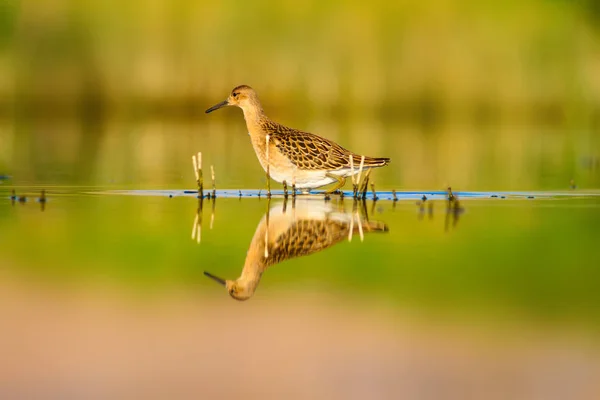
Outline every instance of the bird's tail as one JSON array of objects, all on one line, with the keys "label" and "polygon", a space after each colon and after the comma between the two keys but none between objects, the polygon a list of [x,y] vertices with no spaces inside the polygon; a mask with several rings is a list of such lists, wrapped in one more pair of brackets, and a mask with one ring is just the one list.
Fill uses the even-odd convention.
[{"label": "bird's tail", "polygon": [[[382,167],[388,165],[390,162],[390,158],[384,157],[365,157],[364,162],[364,168]],[[363,156],[358,155],[354,155],[353,160],[355,168],[358,168],[361,162],[361,157]]]},{"label": "bird's tail", "polygon": [[[378,221],[363,221],[362,224],[362,229],[366,232],[388,232],[389,230],[388,226],[384,222]],[[355,225],[354,229],[358,229]]]}]

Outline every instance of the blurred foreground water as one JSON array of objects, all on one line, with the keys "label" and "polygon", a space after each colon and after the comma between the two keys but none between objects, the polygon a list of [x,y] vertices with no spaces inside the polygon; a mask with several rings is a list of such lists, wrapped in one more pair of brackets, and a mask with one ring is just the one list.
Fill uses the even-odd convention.
[{"label": "blurred foreground water", "polygon": [[[140,397],[150,396],[228,398],[233,396],[266,397],[409,397],[463,398],[470,396],[492,398],[595,398],[599,393],[600,365],[598,331],[600,325],[599,250],[600,197],[478,198],[461,197],[461,213],[448,215],[444,200],[428,200],[423,208],[411,200],[354,203],[350,200],[292,199],[224,198],[203,202],[198,219],[199,201],[192,196],[100,194],[77,187],[50,189],[46,205],[36,202],[33,188],[17,187],[17,192],[30,195],[26,203],[12,202],[6,187],[0,194],[1,289],[0,314],[6,323],[0,338],[0,392],[7,397]],[[252,298],[242,303],[232,300],[225,289],[203,275],[204,270],[231,280],[239,277],[245,264],[268,264]],[[302,251],[289,244],[308,230]],[[383,234],[368,233],[368,226],[381,227]],[[271,244],[266,254],[263,240]],[[365,241],[357,230],[360,223]]]}]

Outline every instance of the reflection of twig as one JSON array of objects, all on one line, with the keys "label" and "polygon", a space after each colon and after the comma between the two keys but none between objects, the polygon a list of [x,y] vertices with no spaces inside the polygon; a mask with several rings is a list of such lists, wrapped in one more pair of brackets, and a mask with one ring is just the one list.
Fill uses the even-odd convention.
[{"label": "reflection of twig", "polygon": [[418,218],[420,221],[423,217],[425,212],[424,206],[426,201],[427,201],[427,198],[424,194],[419,202],[418,200],[417,203],[418,207],[419,206]]},{"label": "reflection of twig", "polygon": [[378,200],[377,194],[376,194],[374,182],[372,182],[371,185],[373,200],[374,202]]},{"label": "reflection of twig", "polygon": [[266,224],[264,242],[264,257],[267,258],[269,257],[268,245],[269,239],[269,228],[270,208],[270,197],[268,197],[267,200],[267,211],[265,216],[266,218]]},{"label": "reflection of twig", "polygon": [[368,220],[369,222],[369,214],[367,210],[367,205],[365,200],[360,200],[362,214],[367,222]]},{"label": "reflection of twig", "polygon": [[[452,227],[454,228],[457,226],[460,215],[464,212],[464,208],[460,206],[460,202],[457,195],[452,194],[447,203],[446,213],[445,220],[445,231],[448,232],[450,223],[450,218],[452,218]],[[449,190],[450,194],[452,192]]]},{"label": "reflection of twig", "polygon": [[361,242],[365,241],[364,240],[364,236],[362,222],[361,217],[359,212],[357,210],[356,214],[356,218],[357,218],[359,234]]},{"label": "reflection of twig", "polygon": [[448,232],[449,228],[449,226],[451,210],[449,203],[446,209],[445,222],[445,232]]},{"label": "reflection of twig", "polygon": [[196,239],[198,244],[201,242],[201,234],[202,218],[203,200],[201,197],[198,201],[198,207],[196,213],[195,219],[194,220],[192,234],[191,236],[192,240]]},{"label": "reflection of twig", "polygon": [[211,210],[211,216],[210,225],[209,229],[212,230],[213,228],[213,226],[215,215],[216,197],[213,195]]},{"label": "reflection of twig", "polygon": [[197,213],[196,212],[193,224],[193,227],[191,235],[191,239],[193,240],[196,238],[198,222],[199,222],[199,214]]},{"label": "reflection of twig", "polygon": [[46,194],[45,190],[42,190],[40,196],[39,200],[40,204],[40,209],[42,212],[45,211],[45,205],[47,200],[46,199]]},{"label": "reflection of twig", "polygon": [[464,210],[465,209],[461,207],[459,202],[458,197],[456,197],[454,202],[453,215],[454,219],[453,220],[453,227],[456,227],[457,224],[460,216]]}]

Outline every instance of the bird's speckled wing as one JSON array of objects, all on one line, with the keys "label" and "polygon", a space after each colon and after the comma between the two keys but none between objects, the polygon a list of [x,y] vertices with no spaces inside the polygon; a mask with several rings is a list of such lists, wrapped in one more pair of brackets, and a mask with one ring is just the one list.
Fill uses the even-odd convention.
[{"label": "bird's speckled wing", "polygon": [[[350,226],[348,221],[343,221],[327,218],[322,220],[310,219],[301,219],[295,222],[284,232],[276,238],[273,242],[269,244],[268,253],[268,257],[264,261],[266,267],[272,266],[286,260],[297,257],[309,255],[325,249],[347,238],[349,233]],[[385,223],[378,221],[362,221],[362,228],[365,232],[387,232],[388,228]],[[353,233],[355,233],[360,229],[356,223],[353,228]]]},{"label": "bird's speckled wing", "polygon": [[[301,170],[336,170],[350,167],[349,156],[352,155],[355,168],[359,167],[361,157],[342,147],[334,142],[314,134],[309,133],[286,127],[273,121],[269,121],[264,124],[263,129],[269,133],[272,142],[282,154]],[[373,167],[386,165],[390,159],[365,157],[365,167]]]},{"label": "bird's speckled wing", "polygon": [[318,252],[331,246],[347,237],[349,227],[347,223],[331,220],[299,220],[293,224],[290,228],[277,238],[269,247],[269,256],[265,263],[269,266],[279,263],[285,260]]}]

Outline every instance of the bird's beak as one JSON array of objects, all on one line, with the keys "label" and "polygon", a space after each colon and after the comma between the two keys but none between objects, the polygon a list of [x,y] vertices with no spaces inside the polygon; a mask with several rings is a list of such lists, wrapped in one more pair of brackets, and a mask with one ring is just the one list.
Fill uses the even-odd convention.
[{"label": "bird's beak", "polygon": [[211,107],[205,111],[205,113],[209,113],[216,110],[229,105],[229,104],[228,100],[225,100]]},{"label": "bird's beak", "polygon": [[220,284],[224,286],[226,286],[226,281],[223,279],[211,274],[211,273],[204,271],[204,275],[212,279]]}]

